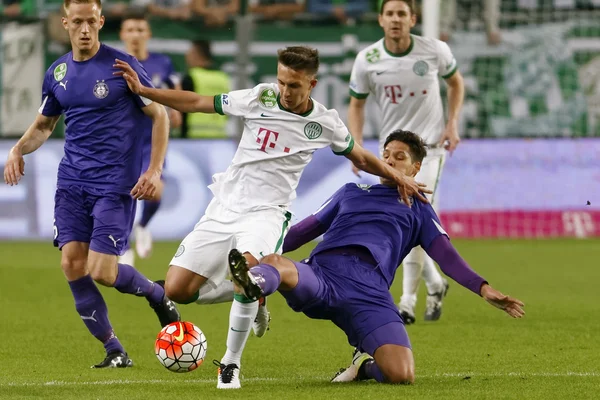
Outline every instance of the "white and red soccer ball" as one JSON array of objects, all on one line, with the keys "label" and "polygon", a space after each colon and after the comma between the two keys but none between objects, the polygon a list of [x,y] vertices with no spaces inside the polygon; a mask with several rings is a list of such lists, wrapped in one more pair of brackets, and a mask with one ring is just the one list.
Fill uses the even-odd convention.
[{"label": "white and red soccer ball", "polygon": [[155,353],[160,363],[172,372],[188,372],[194,370],[202,364],[206,355],[207,347],[207,341],[203,332],[191,322],[174,322],[164,327],[158,334],[155,344]]}]

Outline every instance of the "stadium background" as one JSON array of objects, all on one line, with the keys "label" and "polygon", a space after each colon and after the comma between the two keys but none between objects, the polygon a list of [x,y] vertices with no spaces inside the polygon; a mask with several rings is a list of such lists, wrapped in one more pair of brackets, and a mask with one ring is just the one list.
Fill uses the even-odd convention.
[{"label": "stadium background", "polygon": [[[481,2],[460,0],[450,45],[465,78],[466,96],[459,128],[463,141],[446,166],[441,184],[441,215],[445,227],[467,260],[501,289],[523,299],[529,307],[527,319],[515,325],[459,288],[451,290],[442,319],[437,325],[417,324],[409,330],[417,358],[417,385],[404,394],[413,398],[434,398],[436,389],[452,398],[528,398],[594,398],[600,384],[598,322],[593,316],[600,312],[597,295],[600,221],[600,2],[596,0],[501,0],[501,44],[488,45],[481,16]],[[52,345],[36,348],[35,355],[23,355],[13,346],[0,346],[0,359],[10,361],[0,368],[0,398],[60,397],[87,398],[113,398],[114,393],[136,399],[197,392],[197,384],[207,391],[213,390],[214,371],[205,365],[194,377],[166,375],[152,358],[148,337],[157,330],[151,316],[139,312],[140,303],[102,288],[112,311],[111,318],[139,365],[144,365],[125,376],[78,372],[97,352],[75,313],[58,267],[59,255],[51,246],[53,196],[57,166],[61,156],[63,127],[59,126],[49,142],[27,158],[27,175],[18,187],[0,186],[0,308],[5,316],[1,331],[6,336],[15,328],[34,343],[41,328]],[[268,20],[248,13],[245,5],[222,26],[205,26],[202,18],[175,20],[153,17],[150,50],[170,55],[179,73],[185,73],[184,55],[193,39],[210,40],[216,66],[230,74],[234,88],[246,88],[263,81],[274,81],[276,49],[298,42],[319,48],[323,63],[314,97],[346,117],[349,76],[357,51],[381,37],[375,4],[367,0],[335,1],[336,5],[354,12],[343,24],[333,16],[331,0],[307,0],[302,13],[289,20]],[[249,397],[284,398],[292,391],[293,397],[365,398],[365,394],[391,397],[393,389],[376,389],[371,385],[343,390],[322,385],[329,375],[349,361],[348,347],[336,329],[291,313],[280,299],[272,301],[275,318],[272,339],[250,340],[245,361]],[[32,121],[40,101],[41,83],[45,69],[69,48],[49,35],[61,3],[54,0],[4,0],[1,22],[0,155],[4,155]],[[180,140],[175,129],[169,150],[164,205],[149,226],[158,242],[151,260],[137,260],[137,266],[152,276],[162,277],[179,240],[194,226],[211,197],[206,187],[213,173],[225,169],[235,151],[239,122],[231,122],[228,140]],[[321,150],[304,173],[293,208],[295,221],[307,215],[345,181],[374,182],[373,177],[354,178],[347,161]],[[183,311],[208,334],[210,359],[221,356],[229,305],[205,307],[186,306]],[[118,47],[119,17],[109,15],[100,39]],[[435,0],[426,0],[422,12],[432,33],[439,17]],[[373,138],[378,128],[378,110],[370,104],[365,136]],[[295,345],[274,348],[274,343],[291,339]],[[25,371],[21,377],[10,376],[14,369]],[[397,298],[401,288],[396,283],[391,290]],[[107,386],[115,387],[110,397],[104,394]],[[310,245],[294,255],[304,257]],[[422,18],[414,33],[423,32]],[[365,145],[375,151],[375,140]],[[57,351],[68,355],[56,360]]]}]

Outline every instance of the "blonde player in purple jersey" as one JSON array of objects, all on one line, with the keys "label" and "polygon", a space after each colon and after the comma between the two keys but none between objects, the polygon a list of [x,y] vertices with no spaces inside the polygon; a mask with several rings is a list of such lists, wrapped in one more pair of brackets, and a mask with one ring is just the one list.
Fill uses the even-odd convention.
[{"label": "blonde player in purple jersey", "polygon": [[[44,76],[42,91],[42,102],[36,119],[10,152],[3,172],[6,184],[18,184],[24,173],[24,155],[34,152],[48,139],[62,114],[66,117],[64,156],[59,164],[54,214],[54,243],[61,251],[61,266],[75,301],[75,308],[90,333],[104,345],[106,357],[93,368],[120,368],[133,366],[132,361],[117,337],[108,318],[107,306],[95,283],[114,288],[120,292],[145,297],[159,318],[161,327],[181,319],[175,305],[168,299],[160,282],[152,282],[130,265],[118,262],[118,256],[122,254],[131,231],[137,200],[153,199],[157,191],[168,142],[168,120],[164,107],[132,92],[123,80],[113,76],[114,58],[127,59],[146,84],[152,85],[141,65],[133,57],[99,42],[99,31],[104,23],[100,0],[65,0],[62,22],[70,37],[72,50],[53,63]],[[142,145],[147,134],[152,136],[152,155],[147,169],[142,171]]]}]

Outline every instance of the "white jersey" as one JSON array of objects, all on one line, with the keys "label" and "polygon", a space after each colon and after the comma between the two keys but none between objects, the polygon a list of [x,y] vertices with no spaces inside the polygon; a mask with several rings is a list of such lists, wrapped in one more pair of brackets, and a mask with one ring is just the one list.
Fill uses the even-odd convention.
[{"label": "white jersey", "polygon": [[445,124],[438,75],[445,79],[451,77],[457,69],[457,63],[447,44],[436,39],[411,35],[411,44],[403,54],[392,54],[386,48],[382,39],[359,52],[354,63],[350,83],[350,95],[360,100],[374,93],[376,102],[382,110],[383,118],[380,134],[380,147],[391,132],[397,129],[409,130],[419,135],[428,145],[435,145],[441,139]]},{"label": "white jersey", "polygon": [[243,118],[244,128],[240,143],[231,164],[225,172],[213,175],[213,184],[209,186],[215,197],[225,208],[238,213],[272,207],[288,207],[296,195],[296,190],[303,170],[310,161],[315,151],[328,146],[338,155],[347,155],[354,146],[353,138],[335,110],[330,110],[313,99],[313,108],[302,115],[292,113],[284,108],[279,101],[279,91],[276,84],[260,84],[252,89],[235,91],[215,96],[215,110],[219,113]]}]

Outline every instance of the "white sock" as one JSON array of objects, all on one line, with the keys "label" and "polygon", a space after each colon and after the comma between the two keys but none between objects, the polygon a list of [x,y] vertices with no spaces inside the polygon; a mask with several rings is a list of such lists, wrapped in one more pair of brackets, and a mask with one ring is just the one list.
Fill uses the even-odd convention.
[{"label": "white sock", "polygon": [[417,301],[417,293],[423,266],[424,252],[420,246],[412,249],[410,253],[406,257],[403,262],[403,293],[400,301],[403,306],[410,308],[414,308]]},{"label": "white sock", "polygon": [[194,303],[201,304],[213,304],[233,301],[234,295],[234,286],[232,281],[226,280],[215,288],[207,284],[202,285],[199,291],[199,297]]},{"label": "white sock", "polygon": [[437,293],[442,291],[444,286],[443,279],[435,264],[431,258],[426,254],[423,266],[422,275],[424,281],[426,285],[428,294],[432,294]]},{"label": "white sock", "polygon": [[221,363],[226,365],[234,363],[241,368],[241,356],[251,329],[252,324],[257,314],[260,302],[256,301],[249,303],[244,303],[234,298],[230,313],[229,326],[227,340],[227,349],[225,354],[221,360]]}]

